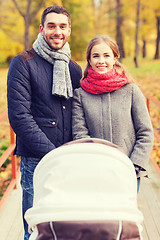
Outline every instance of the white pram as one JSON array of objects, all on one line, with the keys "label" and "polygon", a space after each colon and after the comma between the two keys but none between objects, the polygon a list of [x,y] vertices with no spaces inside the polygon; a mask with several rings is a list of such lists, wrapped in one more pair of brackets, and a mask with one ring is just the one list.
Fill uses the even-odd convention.
[{"label": "white pram", "polygon": [[61,240],[107,240],[130,239],[135,240],[142,239],[141,235],[143,216],[137,207],[137,182],[136,175],[133,164],[127,156],[116,146],[107,141],[93,138],[74,141],[64,145],[48,153],[40,162],[35,169],[34,178],[34,200],[33,207],[27,211],[25,217],[29,225],[29,228],[33,231],[29,240],[50,240],[54,239]]}]

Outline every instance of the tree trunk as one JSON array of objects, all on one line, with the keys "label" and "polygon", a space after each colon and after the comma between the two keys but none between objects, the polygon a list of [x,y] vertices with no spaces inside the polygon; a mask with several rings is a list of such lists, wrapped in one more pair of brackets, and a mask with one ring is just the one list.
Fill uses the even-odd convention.
[{"label": "tree trunk", "polygon": [[154,59],[158,59],[159,57],[159,50],[160,36],[160,17],[157,16],[156,18],[157,22],[157,33],[156,46],[156,50]]},{"label": "tree trunk", "polygon": [[120,58],[125,58],[125,54],[123,42],[123,38],[121,28],[123,20],[122,16],[121,15],[121,5],[120,0],[116,0],[117,5],[117,9],[116,24],[116,40],[119,47],[120,53]]},{"label": "tree trunk", "polygon": [[12,0],[16,8],[21,16],[23,17],[24,21],[25,32],[24,33],[24,46],[25,50],[29,49],[30,47],[30,39],[29,30],[31,22],[32,22],[36,15],[43,6],[45,0],[40,0],[39,3],[39,4],[35,10],[31,12],[31,10],[32,0],[27,0],[27,6],[25,14],[21,9],[21,7],[20,3],[18,4],[17,0]]},{"label": "tree trunk", "polygon": [[143,44],[142,55],[144,59],[146,56],[146,40],[143,40]]},{"label": "tree trunk", "polygon": [[134,59],[135,65],[138,69],[138,53],[139,49],[138,42],[139,26],[139,22],[140,8],[140,0],[137,0],[137,5],[136,20],[136,26],[135,41],[135,54]]},{"label": "tree trunk", "polygon": [[25,16],[24,21],[25,21],[25,25],[24,40],[24,44],[25,50],[28,50],[30,47],[30,40],[29,31],[30,23],[29,16]]}]

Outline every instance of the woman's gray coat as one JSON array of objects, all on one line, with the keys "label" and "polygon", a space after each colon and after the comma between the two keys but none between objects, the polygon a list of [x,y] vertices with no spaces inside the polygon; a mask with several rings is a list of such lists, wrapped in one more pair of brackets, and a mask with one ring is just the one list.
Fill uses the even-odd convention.
[{"label": "woman's gray coat", "polygon": [[152,125],[146,105],[144,97],[142,93],[136,84],[131,83],[124,86],[117,90],[110,93],[105,93],[97,95],[89,93],[85,91],[81,88],[75,90],[74,94],[72,110],[72,123],[73,139],[88,138],[96,138],[105,139],[121,147],[134,164],[146,169],[150,154],[152,149],[154,137]]}]

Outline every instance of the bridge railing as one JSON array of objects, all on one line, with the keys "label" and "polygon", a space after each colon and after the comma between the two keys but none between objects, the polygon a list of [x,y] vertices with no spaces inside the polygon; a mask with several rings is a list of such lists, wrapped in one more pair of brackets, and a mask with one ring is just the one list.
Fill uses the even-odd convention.
[{"label": "bridge railing", "polygon": [[[151,114],[151,103],[159,109],[160,112],[160,101],[156,99],[156,98],[152,96],[143,89],[141,89],[146,99],[146,102],[149,113]],[[160,167],[157,162],[153,155],[151,153],[151,159],[157,170],[160,175]],[[156,128],[156,127],[153,126],[153,129],[155,137],[156,138],[158,143],[160,143],[160,135]],[[160,159],[159,160],[160,162]]]},{"label": "bridge railing", "polygon": [[[15,135],[11,127],[9,127],[10,129],[10,144],[6,150],[2,155],[0,158],[0,169],[10,155],[11,159],[11,163],[12,169],[11,180],[4,193],[0,201],[0,208],[2,207],[9,194],[11,190],[16,188],[17,186],[17,177],[19,173],[19,169],[17,169],[17,159],[15,155],[13,155],[13,153],[15,146]],[[2,122],[6,120],[8,116],[7,114],[7,110],[0,115],[0,122]]]}]

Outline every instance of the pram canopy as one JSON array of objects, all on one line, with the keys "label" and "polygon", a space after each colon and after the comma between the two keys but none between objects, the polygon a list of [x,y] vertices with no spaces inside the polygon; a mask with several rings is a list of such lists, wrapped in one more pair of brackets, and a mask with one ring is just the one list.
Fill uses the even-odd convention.
[{"label": "pram canopy", "polygon": [[119,148],[107,141],[96,139],[84,139],[82,140],[78,140],[62,146],[50,152],[40,161],[35,170],[34,177],[34,200],[33,207],[27,211],[25,217],[30,227],[32,228],[40,223],[52,221],[89,221],[118,220],[124,220],[134,222],[140,224],[143,220],[143,216],[137,207],[137,181],[134,167],[131,161]]}]

